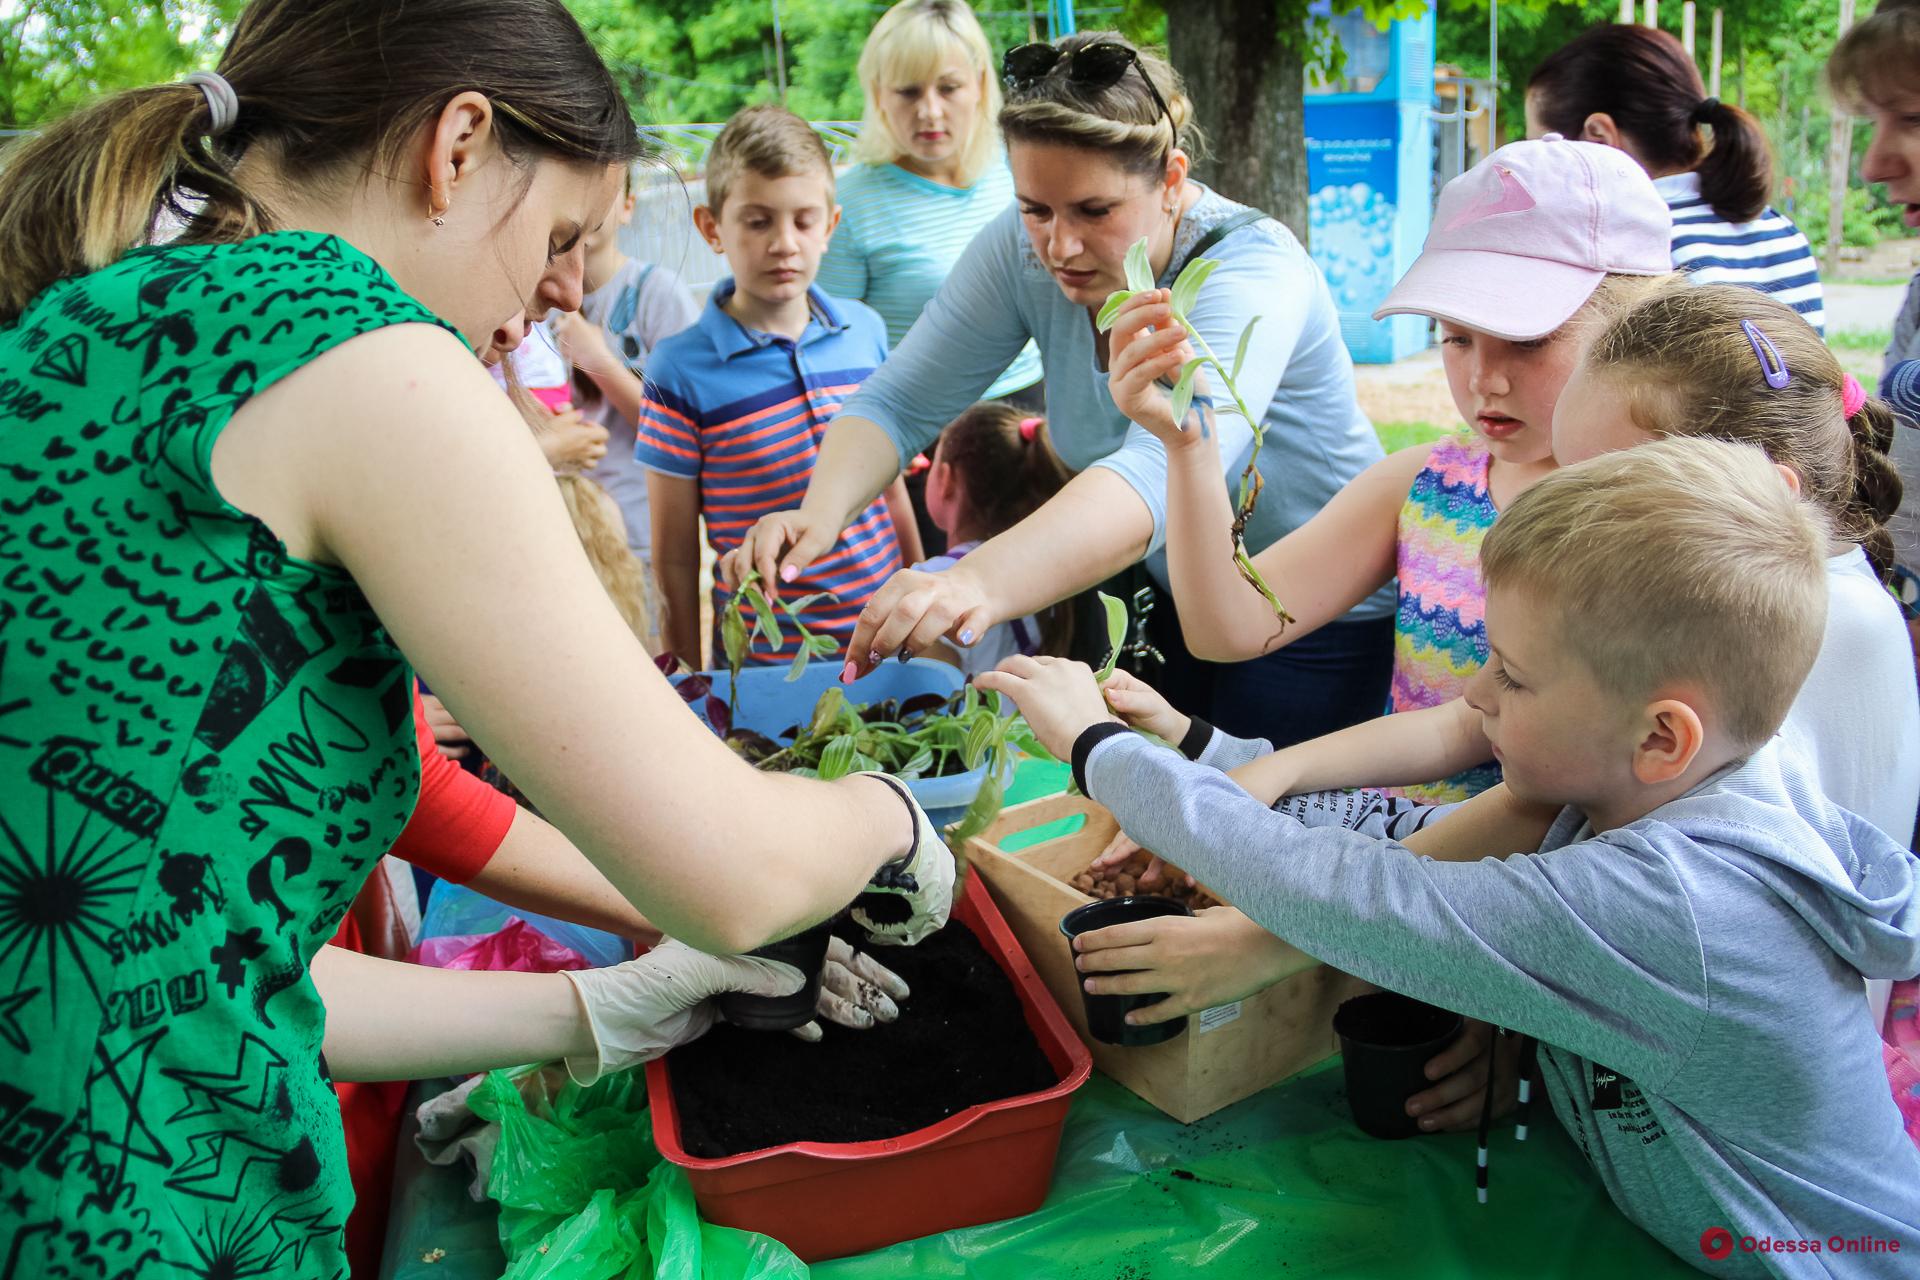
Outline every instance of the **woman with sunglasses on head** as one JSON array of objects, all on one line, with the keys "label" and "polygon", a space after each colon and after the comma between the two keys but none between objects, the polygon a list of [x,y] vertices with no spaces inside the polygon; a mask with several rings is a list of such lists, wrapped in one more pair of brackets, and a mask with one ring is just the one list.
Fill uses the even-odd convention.
[{"label": "woman with sunglasses on head", "polygon": [[[1162,446],[1115,407],[1107,386],[1107,345],[1092,319],[1110,293],[1126,288],[1123,257],[1144,236],[1155,278],[1166,286],[1195,255],[1221,261],[1189,317],[1214,351],[1233,352],[1248,321],[1261,315],[1238,385],[1261,421],[1222,420],[1223,486],[1238,478],[1259,429],[1264,491],[1245,536],[1255,552],[1304,522],[1383,452],[1355,398],[1352,368],[1329,292],[1302,245],[1281,225],[1190,179],[1191,106],[1172,67],[1111,33],[1091,32],[1010,51],[1003,64],[1007,103],[1000,116],[1017,202],[975,239],[913,329],[831,425],[803,506],[764,517],[722,566],[731,581],[753,568],[777,585],[831,546],[843,526],[945,423],[982,394],[1031,338],[1045,361],[1048,419],[1057,451],[1078,476],[1040,510],[940,575],[904,570],[873,596],[854,635],[844,676],[850,679],[888,657],[920,652],[945,637],[965,647],[995,623],[1033,613],[1152,555],[1148,568],[1161,582],[1167,457]],[[1280,722],[1290,741],[1371,717],[1384,704],[1391,663],[1392,599],[1385,591],[1300,643],[1247,663],[1207,669],[1169,651],[1197,680],[1170,683],[1213,693],[1188,704],[1217,723],[1269,730]]]},{"label": "woman with sunglasses on head", "polygon": [[[473,350],[517,345],[518,316],[580,306],[584,237],[600,224],[641,144],[617,86],[560,0],[255,0],[239,17],[217,70],[104,98],[12,146],[0,171],[0,787],[0,1064],[13,1122],[0,1173],[0,1249],[8,1274],[341,1276],[349,1193],[338,1109],[327,1079],[416,1078],[565,1056],[584,1075],[633,1064],[704,1028],[715,991],[798,982],[756,960],[703,954],[751,949],[855,906],[872,932],[910,943],[946,919],[953,861],[902,786],[877,775],[824,783],[758,773],[725,749],[670,689],[591,571],[538,447]],[[410,666],[628,901],[680,942],[627,965],[568,976],[447,972],[322,951],[351,898],[415,810],[420,776]]]}]

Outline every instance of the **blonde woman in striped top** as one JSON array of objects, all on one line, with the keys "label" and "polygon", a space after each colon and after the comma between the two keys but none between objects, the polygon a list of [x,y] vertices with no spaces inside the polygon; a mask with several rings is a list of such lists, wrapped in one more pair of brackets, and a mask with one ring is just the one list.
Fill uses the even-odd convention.
[{"label": "blonde woman in striped top", "polygon": [[[830,295],[861,300],[882,314],[891,346],[898,346],[977,232],[1013,201],[1013,187],[994,124],[1002,102],[991,50],[972,9],[962,0],[902,0],[882,16],[868,37],[857,69],[867,99],[855,167],[838,181],[843,217],[819,271],[818,284]],[[1036,386],[1042,376],[1038,350],[1029,343],[987,393],[997,399]],[[1040,408],[1036,392],[1027,407]]]}]

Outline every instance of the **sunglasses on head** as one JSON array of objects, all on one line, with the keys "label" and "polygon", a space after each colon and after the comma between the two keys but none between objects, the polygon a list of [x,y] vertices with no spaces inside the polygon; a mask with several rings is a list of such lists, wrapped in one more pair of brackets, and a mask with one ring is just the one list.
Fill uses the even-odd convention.
[{"label": "sunglasses on head", "polygon": [[1098,90],[1109,88],[1123,78],[1130,67],[1136,68],[1160,114],[1165,117],[1177,136],[1177,130],[1167,105],[1141,62],[1138,51],[1128,46],[1110,42],[1096,42],[1067,51],[1046,43],[1031,43],[1011,49],[1004,55],[1002,67],[1004,85],[1015,95],[1029,92],[1065,60],[1067,82],[1076,88]]}]

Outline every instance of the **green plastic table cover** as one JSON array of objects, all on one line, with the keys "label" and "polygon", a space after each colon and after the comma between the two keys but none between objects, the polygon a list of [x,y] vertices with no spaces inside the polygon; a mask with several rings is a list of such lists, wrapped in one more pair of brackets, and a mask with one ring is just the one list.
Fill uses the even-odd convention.
[{"label": "green plastic table cover", "polygon": [[[978,1280],[1150,1280],[1204,1271],[1216,1280],[1541,1277],[1650,1280],[1698,1274],[1622,1217],[1542,1100],[1525,1143],[1515,1141],[1512,1122],[1496,1125],[1492,1142],[1490,1202],[1475,1202],[1473,1136],[1447,1135],[1386,1143],[1360,1134],[1347,1113],[1337,1059],[1184,1127],[1098,1073],[1076,1096],[1064,1132],[1050,1195],[1040,1210],[1019,1219],[967,1228],[808,1268],[775,1240],[701,1223],[687,1179],[652,1147],[642,1073],[625,1073],[583,1090],[567,1082],[551,1098],[535,1087],[528,1102],[503,1072],[474,1091],[475,1108],[503,1125],[489,1188],[500,1208],[466,1200],[462,1175],[426,1166],[409,1148],[398,1171],[385,1275],[407,1280],[505,1276],[510,1280],[798,1280],[894,1280],[898,1277],[972,1277]],[[1009,804],[1062,789],[1065,767],[1029,762],[1010,789]]]}]

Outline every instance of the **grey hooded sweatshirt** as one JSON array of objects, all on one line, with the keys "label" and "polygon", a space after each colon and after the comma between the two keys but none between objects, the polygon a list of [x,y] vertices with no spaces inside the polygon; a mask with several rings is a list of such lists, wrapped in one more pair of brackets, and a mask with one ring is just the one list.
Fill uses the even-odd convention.
[{"label": "grey hooded sweatshirt", "polygon": [[[1385,987],[1538,1038],[1543,1077],[1555,1110],[1622,1211],[1680,1257],[1718,1276],[1888,1276],[1920,1274],[1920,1152],[1904,1132],[1861,990],[1861,977],[1908,978],[1920,973],[1920,859],[1823,797],[1797,755],[1769,746],[1631,825],[1594,836],[1577,810],[1564,811],[1537,854],[1462,864],[1421,858],[1401,844],[1334,827],[1312,829],[1257,802],[1222,773],[1127,733],[1097,743],[1084,767],[1088,790],[1134,838],[1195,876],[1266,928],[1327,963]],[[1713,1262],[1702,1255],[1702,1233],[1718,1226],[1732,1233],[1732,1256]],[[1790,1242],[1789,1251],[1741,1248],[1742,1238]],[[1835,1252],[1833,1243],[1880,1242]]]}]

